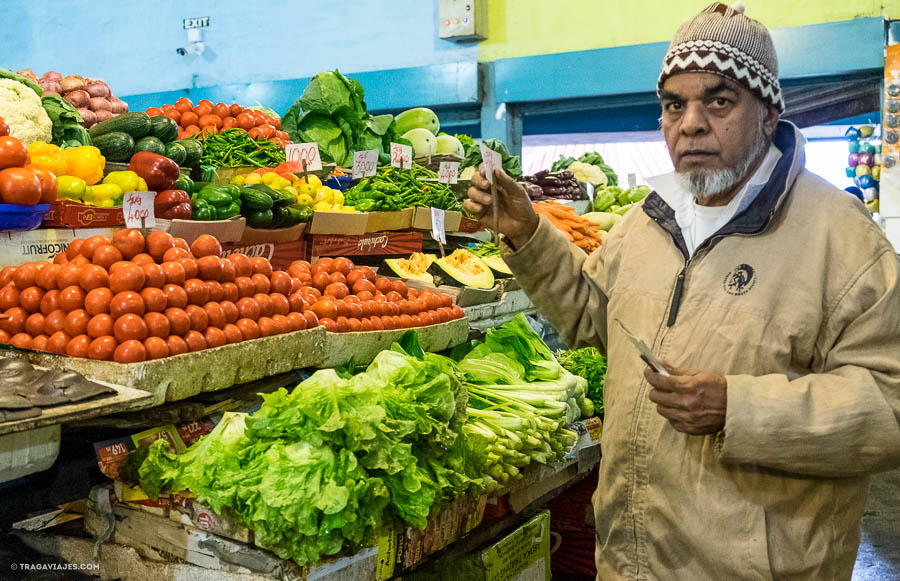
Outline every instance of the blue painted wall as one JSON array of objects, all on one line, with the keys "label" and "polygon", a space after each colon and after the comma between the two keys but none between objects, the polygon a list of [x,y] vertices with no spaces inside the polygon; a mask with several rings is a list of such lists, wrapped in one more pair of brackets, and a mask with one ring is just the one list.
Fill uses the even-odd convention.
[{"label": "blue painted wall", "polygon": [[[134,0],[119,2],[92,0],[1,0],[0,5],[0,65],[12,69],[31,68],[39,75],[49,70],[106,79],[117,97],[189,88],[308,77],[320,71],[338,68],[346,73],[477,61],[477,44],[462,45],[437,39],[437,3],[431,0],[355,0],[351,3],[318,0],[273,1],[203,0],[162,1]],[[210,16],[210,27],[202,30],[207,52],[201,56],[179,56],[175,50],[188,42],[181,22],[186,17]],[[346,10],[352,4],[353,14]]]}]

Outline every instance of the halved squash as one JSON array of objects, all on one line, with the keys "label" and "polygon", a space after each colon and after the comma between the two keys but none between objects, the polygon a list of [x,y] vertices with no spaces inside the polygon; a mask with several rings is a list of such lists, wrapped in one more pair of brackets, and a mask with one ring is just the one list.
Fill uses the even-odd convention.
[{"label": "halved squash", "polygon": [[481,257],[484,262],[494,271],[499,278],[507,278],[512,277],[513,273],[500,255],[489,256]]},{"label": "halved squash", "polygon": [[480,258],[465,249],[458,249],[444,258],[436,258],[428,271],[434,275],[435,283],[456,286],[467,286],[482,289],[491,289],[494,285],[495,279],[490,267]]},{"label": "halved squash", "polygon": [[434,284],[433,275],[428,272],[429,268],[436,259],[435,255],[420,253],[414,253],[407,259],[384,259],[384,265],[397,276],[404,279],[410,279],[419,281],[430,284]]}]

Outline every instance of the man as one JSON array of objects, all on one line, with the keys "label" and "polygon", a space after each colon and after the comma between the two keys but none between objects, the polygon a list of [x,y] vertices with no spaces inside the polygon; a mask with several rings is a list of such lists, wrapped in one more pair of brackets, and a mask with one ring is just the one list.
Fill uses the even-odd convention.
[{"label": "man", "polygon": [[[572,347],[594,345],[609,352],[603,451],[595,505],[598,579],[683,580],[783,579],[812,580],[850,579],[856,554],[869,474],[900,464],[900,290],[895,252],[858,200],[804,170],[804,139],[794,125],[777,120],[783,108],[774,46],[764,26],[717,2],[680,27],[665,59],[659,82],[663,131],[676,173],[653,180],[654,193],[624,217],[599,250],[586,257],[546,220],[537,218],[522,188],[499,171],[500,229],[514,251],[505,257],[525,291]],[[484,174],[474,176],[466,207],[489,226],[493,203]],[[670,377],[649,371],[616,322],[646,341],[669,367]]]}]

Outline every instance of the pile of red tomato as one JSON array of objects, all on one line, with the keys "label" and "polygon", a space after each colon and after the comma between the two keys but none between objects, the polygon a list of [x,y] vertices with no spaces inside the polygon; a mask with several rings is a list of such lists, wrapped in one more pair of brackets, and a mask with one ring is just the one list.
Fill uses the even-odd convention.
[{"label": "pile of red tomato", "polygon": [[41,203],[51,203],[57,199],[58,184],[56,176],[51,172],[45,169],[29,165],[30,159],[29,152],[25,146],[19,139],[9,136],[9,128],[4,119],[0,118],[0,203],[4,204],[27,205],[31,206]]},{"label": "pile of red tomato", "polygon": [[452,304],[451,296],[407,289],[404,283],[376,276],[371,267],[357,267],[347,258],[322,258],[314,265],[296,260],[287,271],[273,270],[268,260],[236,253],[222,258],[220,243],[211,235],[202,235],[191,245],[164,232],[152,232],[146,238],[136,229],[119,230],[110,240],[101,235],[75,240],[51,262],[28,263],[0,269],[0,342],[20,348],[122,363],[141,362],[319,326],[333,332],[389,330],[437,324],[464,317],[462,309]]},{"label": "pile of red tomato", "polygon": [[259,111],[245,108],[238,104],[228,105],[220,102],[214,105],[211,101],[205,99],[198,102],[196,106],[186,96],[177,100],[174,105],[167,104],[160,107],[152,107],[145,110],[149,117],[164,115],[172,119],[179,125],[178,139],[188,138],[197,134],[210,133],[218,133],[225,129],[236,128],[247,130],[252,139],[267,139],[279,143],[282,147],[290,142],[288,134],[280,130],[280,119],[266,115]]}]

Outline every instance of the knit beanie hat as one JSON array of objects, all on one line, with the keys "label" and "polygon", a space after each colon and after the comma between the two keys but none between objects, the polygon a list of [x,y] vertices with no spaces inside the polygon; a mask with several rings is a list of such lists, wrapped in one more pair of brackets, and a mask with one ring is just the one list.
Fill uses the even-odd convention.
[{"label": "knit beanie hat", "polygon": [[767,104],[773,105],[783,112],[784,104],[778,77],[777,55],[769,32],[761,23],[744,15],[742,6],[729,7],[717,1],[680,26],[673,39],[663,62],[663,68],[657,85],[660,90],[668,77],[683,72],[706,72],[716,74],[736,82],[749,90]]}]

